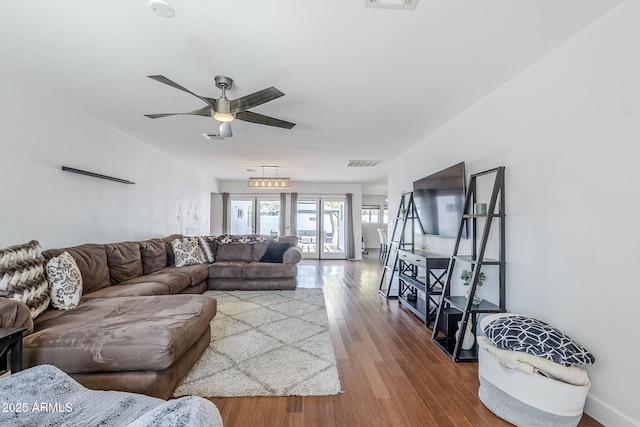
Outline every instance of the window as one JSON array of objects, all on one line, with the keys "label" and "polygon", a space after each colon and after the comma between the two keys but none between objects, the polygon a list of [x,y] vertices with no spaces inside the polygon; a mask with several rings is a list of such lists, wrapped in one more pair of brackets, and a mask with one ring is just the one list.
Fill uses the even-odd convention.
[{"label": "window", "polygon": [[380,207],[376,205],[362,205],[362,212],[361,216],[363,224],[368,223],[380,223]]},{"label": "window", "polygon": [[252,198],[232,198],[230,201],[230,227],[228,231],[231,234],[248,234],[279,235],[280,213],[280,200],[275,200]]},{"label": "window", "polygon": [[388,207],[386,204],[383,209],[383,222],[384,224],[388,224]]}]

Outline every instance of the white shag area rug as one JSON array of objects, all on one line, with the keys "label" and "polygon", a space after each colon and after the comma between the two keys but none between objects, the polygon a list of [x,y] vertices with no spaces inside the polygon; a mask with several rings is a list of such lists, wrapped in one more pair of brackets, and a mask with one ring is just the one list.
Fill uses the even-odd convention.
[{"label": "white shag area rug", "polygon": [[322,289],[300,288],[293,291],[208,291],[204,293],[218,301],[217,314],[211,324],[212,342],[189,373],[174,391],[174,396],[194,395],[204,397],[269,396],[293,396],[334,395],[341,391],[334,349]]}]

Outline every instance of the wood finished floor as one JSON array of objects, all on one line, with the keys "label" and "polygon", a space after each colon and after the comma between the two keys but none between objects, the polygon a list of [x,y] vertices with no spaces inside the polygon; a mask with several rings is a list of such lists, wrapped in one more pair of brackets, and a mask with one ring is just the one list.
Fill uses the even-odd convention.
[{"label": "wood finished floor", "polygon": [[[299,426],[310,427],[353,426],[358,427],[399,426],[481,426],[492,427],[509,425],[485,408],[477,397],[478,383],[476,363],[455,363],[430,341],[431,332],[416,318],[399,306],[397,300],[384,300],[377,292],[381,269],[376,253],[365,256],[364,261],[321,261],[303,260],[299,266],[299,287],[321,287],[324,291],[343,393],[337,396],[210,398],[220,410],[225,427]],[[602,426],[585,414],[580,423],[581,427]]]}]

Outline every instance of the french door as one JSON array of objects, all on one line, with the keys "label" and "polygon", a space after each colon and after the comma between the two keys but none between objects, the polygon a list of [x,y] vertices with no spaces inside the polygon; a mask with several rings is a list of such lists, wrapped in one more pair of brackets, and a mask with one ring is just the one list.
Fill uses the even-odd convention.
[{"label": "french door", "polygon": [[279,233],[281,208],[280,210],[280,200],[264,198],[232,198],[229,203],[230,209],[229,234],[255,234],[272,235],[277,236]]},{"label": "french door", "polygon": [[320,259],[345,259],[345,253],[345,200],[299,199],[297,205],[297,234],[300,247],[303,253],[303,258]]}]

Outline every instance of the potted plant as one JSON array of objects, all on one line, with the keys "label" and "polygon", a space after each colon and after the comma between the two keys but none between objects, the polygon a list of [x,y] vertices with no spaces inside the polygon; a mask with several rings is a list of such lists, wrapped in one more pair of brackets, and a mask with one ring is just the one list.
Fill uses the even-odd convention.
[{"label": "potted plant", "polygon": [[[469,286],[473,277],[473,272],[465,269],[461,272],[460,277],[463,281],[463,285]],[[478,305],[483,300],[477,289],[473,298],[472,305]],[[477,285],[481,287],[486,278],[485,274],[481,271],[478,276]],[[466,291],[465,298],[469,299],[469,291]]]},{"label": "potted plant", "polygon": [[[469,286],[473,276],[473,272],[465,269],[466,270],[462,270],[460,277],[463,281],[465,286]],[[486,279],[486,277],[483,272],[480,272],[478,279],[477,285],[481,287],[483,283]]]}]

